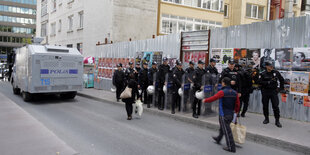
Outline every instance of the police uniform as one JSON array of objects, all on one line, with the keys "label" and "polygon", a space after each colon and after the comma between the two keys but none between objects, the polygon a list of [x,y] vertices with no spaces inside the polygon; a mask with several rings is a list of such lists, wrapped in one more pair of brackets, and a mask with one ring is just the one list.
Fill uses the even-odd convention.
[{"label": "police uniform", "polygon": [[[228,67],[226,68],[222,71],[220,80],[221,82],[223,78],[226,77],[230,78],[233,81],[235,81],[235,85],[231,85],[231,88],[238,92],[239,93],[241,93],[241,86],[240,75],[239,75],[237,70],[235,68],[232,70]],[[234,61],[233,60],[229,60],[230,65],[231,64],[234,64]]]},{"label": "police uniform", "polygon": [[[166,64],[162,64],[159,66],[159,70],[157,75],[158,89],[158,108],[161,110],[165,109],[164,108],[165,94],[163,90],[163,87],[165,83],[165,78],[167,73],[168,74],[170,71],[170,66],[168,64],[164,65]],[[163,58],[163,62],[167,62],[168,60],[167,58]]]},{"label": "police uniform", "polygon": [[[134,74],[135,72],[135,79],[138,83],[139,74],[142,69],[141,69],[140,65],[139,61],[136,65],[135,70]],[[138,66],[140,67],[137,67]]]},{"label": "police uniform", "polygon": [[[154,77],[155,75],[158,71],[157,67],[153,65],[158,65],[156,64],[158,63],[154,62],[153,61],[152,66],[149,70],[148,74],[148,78],[149,82],[148,85],[153,85],[155,89],[155,92],[158,91],[158,84],[156,84]],[[149,101],[146,103],[148,104],[147,107],[150,108],[150,103],[152,103],[153,99],[153,95],[151,94],[149,95],[148,96]],[[155,106],[157,106],[157,103],[155,99],[154,107]],[[155,93],[155,95],[157,94],[159,93]]]},{"label": "police uniform", "polygon": [[[190,61],[189,64],[194,66],[192,67],[190,66],[185,70],[186,76],[187,79],[186,79],[192,86],[193,82],[193,75],[195,70],[194,65],[195,65],[194,62]],[[188,99],[190,103],[192,103],[194,98],[194,94],[192,89],[188,89],[190,90],[184,90],[184,95],[187,95],[183,97],[184,101],[184,104],[186,105],[188,101]],[[185,107],[184,105],[184,110],[186,110],[186,106]]]},{"label": "police uniform", "polygon": [[[206,72],[212,74],[218,75],[218,71],[216,67],[213,67],[211,64],[206,67]],[[210,62],[217,62],[212,58],[211,57]]]},{"label": "police uniform", "polygon": [[241,116],[244,117],[245,117],[245,114],[248,108],[248,106],[250,94],[252,91],[252,82],[251,71],[249,70],[244,69],[240,67],[240,70],[238,72],[240,76],[242,82],[241,83],[241,92],[242,96],[240,98],[240,107],[242,107],[242,111]]},{"label": "police uniform", "polygon": [[[126,78],[126,82],[127,84],[130,78],[129,75],[131,74],[135,74],[135,69],[130,67],[126,69],[125,74]],[[133,63],[131,62],[129,62],[129,65],[133,65]]]},{"label": "police uniform", "polygon": [[[171,109],[172,114],[176,113],[175,112],[175,105],[177,105],[180,112],[181,108],[181,98],[179,94],[178,93],[179,88],[181,88],[182,84],[182,78],[185,72],[184,71],[182,68],[175,67],[174,71],[173,72],[173,100]],[[182,63],[178,61],[176,64],[177,66],[180,65],[182,66]]]},{"label": "police uniform", "polygon": [[[142,67],[144,68],[140,70],[138,77],[138,83],[140,86],[140,90],[141,88],[142,92],[140,96],[142,100],[142,96],[143,96],[143,100],[144,104],[147,104],[148,101],[147,96],[147,90],[146,92],[148,85],[148,70],[147,66],[146,68]],[[144,65],[149,65],[146,63],[144,63]]]},{"label": "police uniform", "polygon": [[[126,77],[125,79],[125,74],[123,70],[116,70],[114,73],[112,83],[113,81],[113,84],[116,88],[116,97],[117,101],[119,101],[121,92],[123,91],[125,85]],[[122,64],[118,64],[117,67],[122,67]]]},{"label": "police uniform", "polygon": [[[278,91],[279,93],[278,82],[280,82],[280,90],[283,90],[284,88],[284,79],[281,75],[277,70],[271,70],[269,73],[267,69],[265,71],[261,73],[259,78],[259,82],[261,85],[262,98],[264,117],[265,115],[265,119],[263,123],[265,124],[269,123],[269,101],[270,99],[272,103],[272,107],[274,112],[274,116],[276,120],[276,126],[281,127],[283,127],[282,126],[279,121],[280,115],[279,104]],[[270,66],[273,64],[270,62],[265,62],[265,67]]]},{"label": "police uniform", "polygon": [[[201,91],[202,89],[201,90],[202,84],[202,77],[205,73],[205,70],[202,68],[197,67],[194,72],[193,78],[194,86],[194,94],[197,91]],[[194,101],[192,106],[193,110],[193,116],[194,118],[198,118],[197,114],[198,115],[200,115],[201,105],[201,100],[197,99],[195,95]],[[200,61],[199,60],[198,64],[204,64],[204,62]],[[198,106],[198,111],[197,108],[197,104]]]}]

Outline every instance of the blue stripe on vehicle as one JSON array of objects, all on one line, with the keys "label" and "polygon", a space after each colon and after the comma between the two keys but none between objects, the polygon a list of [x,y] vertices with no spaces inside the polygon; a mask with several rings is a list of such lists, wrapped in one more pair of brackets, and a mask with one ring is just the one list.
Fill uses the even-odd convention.
[{"label": "blue stripe on vehicle", "polygon": [[49,70],[47,69],[41,69],[40,72],[40,74],[49,74]]}]

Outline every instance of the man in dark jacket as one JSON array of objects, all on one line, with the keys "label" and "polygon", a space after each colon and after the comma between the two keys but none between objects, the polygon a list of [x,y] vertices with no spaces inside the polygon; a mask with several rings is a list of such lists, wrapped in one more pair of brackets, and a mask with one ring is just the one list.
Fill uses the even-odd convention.
[{"label": "man in dark jacket", "polygon": [[182,78],[185,72],[184,71],[182,68],[182,63],[179,61],[176,62],[176,67],[174,71],[173,72],[173,83],[174,87],[173,94],[173,100],[171,109],[171,113],[174,114],[175,114],[175,106],[176,104],[179,108],[179,112],[181,109],[181,98],[179,94],[178,93],[179,88],[183,87],[182,86]]},{"label": "man in dark jacket", "polygon": [[135,70],[134,74],[135,72],[135,79],[138,83],[139,74],[141,70],[141,67],[140,62],[137,62],[136,65]]},{"label": "man in dark jacket", "polygon": [[121,92],[123,91],[125,84],[125,79],[126,81],[125,74],[122,68],[122,64],[121,63],[117,65],[117,69],[114,73],[113,78],[113,84],[116,88],[116,97],[118,103],[119,101]]},{"label": "man in dark jacket", "polygon": [[245,117],[245,114],[248,108],[249,99],[250,95],[251,92],[252,94],[252,84],[251,69],[245,69],[240,66],[239,65],[239,70],[238,72],[240,76],[242,82],[241,83],[241,92],[242,96],[240,98],[240,107],[244,106],[243,107],[242,110],[241,117]]},{"label": "man in dark jacket", "polygon": [[[155,91],[159,90],[158,89],[158,84],[156,84],[154,77],[158,71],[157,66],[157,62],[153,61],[155,62],[152,62],[152,66],[149,70],[148,75],[149,84],[147,85],[153,85],[155,87]],[[152,103],[153,99],[153,94],[149,94],[148,97],[149,99],[147,107],[150,108],[150,104]],[[155,106],[157,106],[156,99],[154,105]]]},{"label": "man in dark jacket", "polygon": [[216,60],[212,58],[210,59],[210,63],[206,68],[206,72],[212,74],[218,75],[218,71],[216,67],[215,66],[216,64]]},{"label": "man in dark jacket", "polygon": [[136,71],[134,67],[132,62],[127,63],[129,64],[129,69],[128,67],[125,71],[126,82],[127,84],[129,79],[130,79],[129,75],[132,74],[134,74],[135,76],[136,72]]},{"label": "man in dark jacket", "polygon": [[159,67],[159,70],[157,75],[158,89],[159,93],[158,100],[158,108],[161,110],[165,109],[164,108],[165,94],[163,90],[163,87],[165,84],[166,75],[170,72],[170,66],[168,64],[168,60],[165,56],[165,58],[163,58],[163,65],[162,63]]},{"label": "man in dark jacket", "polygon": [[194,65],[195,67],[195,63],[191,61],[189,63],[189,67],[184,71],[187,73],[188,77],[188,81],[191,83],[193,83],[193,74],[195,70]]},{"label": "man in dark jacket", "polygon": [[224,147],[223,149],[230,152],[236,152],[236,149],[235,144],[230,126],[234,116],[234,112],[237,113],[239,112],[239,108],[240,104],[239,99],[237,92],[233,90],[230,86],[231,81],[232,80],[227,77],[226,77],[222,79],[222,88],[218,93],[211,97],[204,99],[203,103],[210,103],[218,99],[220,100],[219,103],[219,122],[220,126],[219,135],[216,137],[211,137],[217,142],[215,143],[219,144],[223,137],[225,134],[225,136],[227,147]]},{"label": "man in dark jacket", "polygon": [[[259,84],[261,84],[262,99],[264,116],[265,116],[265,121],[264,119],[263,124],[268,124],[269,122],[269,100],[271,100],[274,113],[275,121],[276,119],[275,125],[280,128],[282,127],[282,126],[279,120],[280,118],[279,102],[278,93],[279,91],[284,89],[284,79],[280,73],[276,70],[273,69],[273,65],[272,62],[266,61],[265,64],[266,70],[260,74],[259,79]],[[278,86],[278,81],[280,84],[280,89]]]},{"label": "man in dark jacket", "polygon": [[142,90],[142,92],[140,96],[141,100],[143,95],[143,100],[144,104],[147,104],[148,101],[147,96],[147,90],[146,92],[148,85],[148,65],[146,61],[144,64],[143,62],[143,69],[140,70],[138,78],[138,88]]},{"label": "man in dark jacket", "polygon": [[220,80],[221,82],[224,77],[227,77],[231,79],[231,85],[230,83],[231,88],[238,92],[238,96],[241,97],[241,85],[240,76],[237,71],[234,67],[235,67],[235,63],[234,60],[229,60],[229,62],[227,63],[229,63],[227,68],[226,68],[222,71]]},{"label": "man in dark jacket", "polygon": [[[198,62],[198,66],[195,70],[193,77],[194,87],[194,94],[197,91],[201,91],[203,90],[202,81],[202,77],[205,73],[204,66],[205,63],[203,61],[199,60]],[[197,99],[195,95],[194,101],[192,106],[193,110],[193,116],[194,118],[198,118],[198,115],[200,115],[201,105],[201,100]],[[198,111],[197,108],[197,104],[198,106]]]}]

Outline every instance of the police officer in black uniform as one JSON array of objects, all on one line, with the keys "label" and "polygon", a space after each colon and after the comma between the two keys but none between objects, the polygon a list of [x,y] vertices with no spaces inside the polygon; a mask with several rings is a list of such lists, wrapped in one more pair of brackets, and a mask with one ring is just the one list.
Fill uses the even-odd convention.
[{"label": "police officer in black uniform", "polygon": [[168,60],[165,56],[163,59],[163,65],[162,63],[159,67],[159,70],[157,74],[158,90],[159,94],[158,95],[158,109],[163,110],[164,108],[165,94],[163,90],[163,86],[165,85],[165,81],[166,73],[167,75],[170,71],[170,66],[168,64]]},{"label": "police officer in black uniform", "polygon": [[[282,126],[279,120],[280,119],[279,100],[278,96],[278,92],[283,90],[284,88],[284,79],[278,71],[273,68],[272,62],[268,61],[265,64],[266,70],[260,74],[259,78],[259,82],[261,85],[262,98],[264,117],[265,115],[265,121],[264,119],[263,124],[268,124],[269,122],[269,100],[271,100],[275,118],[276,121],[275,124],[277,127],[281,128]],[[278,86],[278,82],[280,82],[280,89]]]},{"label": "police officer in black uniform", "polygon": [[218,71],[216,67],[215,66],[216,64],[216,60],[212,58],[210,59],[210,63],[206,68],[206,72],[212,74],[218,75]]},{"label": "police officer in black uniform", "polygon": [[[195,69],[193,77],[194,87],[194,94],[196,91],[200,91],[203,90],[202,81],[202,77],[205,73],[204,66],[205,63],[203,61],[199,60],[198,63],[198,67]],[[192,106],[193,110],[193,116],[194,118],[198,118],[198,115],[200,115],[201,105],[201,100],[197,99],[195,95],[194,101]],[[197,104],[198,106],[198,111],[197,108]]]},{"label": "police officer in black uniform", "polygon": [[134,70],[133,63],[131,62],[127,63],[129,64],[129,68],[127,68],[125,72],[126,80],[126,84],[128,82],[130,78],[129,75],[133,73],[134,75],[136,73],[135,68]]},{"label": "police officer in black uniform", "polygon": [[235,68],[235,64],[234,60],[229,60],[228,65],[228,67],[223,70],[221,74],[221,77],[219,81],[223,81],[221,80],[225,77],[227,77],[231,79],[231,88],[238,92],[238,95],[240,98],[241,94],[241,85],[240,76]]},{"label": "police officer in black uniform", "polygon": [[190,67],[186,68],[185,72],[187,73],[188,77],[188,81],[191,83],[193,83],[193,74],[195,70],[194,65],[195,67],[195,63],[191,61],[189,62],[189,66]]},{"label": "police officer in black uniform", "polygon": [[136,65],[135,70],[134,74],[135,72],[135,78],[138,83],[139,74],[141,70],[141,67],[140,62],[137,62]]},{"label": "police officer in black uniform", "polygon": [[126,77],[125,79],[125,74],[122,68],[122,64],[121,63],[117,65],[117,69],[114,73],[112,83],[113,81],[113,85],[116,87],[116,97],[118,103],[119,101],[121,92],[123,91],[125,85]]},{"label": "police officer in black uniform", "polygon": [[[157,62],[153,61],[155,62],[152,62],[152,66],[149,70],[148,75],[149,84],[147,85],[153,85],[155,89],[155,91],[158,91],[158,84],[155,84],[158,82],[155,82],[154,76],[156,75],[154,74],[158,72],[157,66]],[[150,94],[148,96],[149,101],[147,103],[147,107],[150,108],[150,104],[151,104],[153,100],[153,96],[154,95]],[[156,99],[154,105],[155,106],[157,106]],[[158,94],[157,92],[156,94]]]},{"label": "police officer in black uniform", "polygon": [[[146,91],[147,89],[149,80],[148,79],[148,65],[146,61],[144,64],[143,62],[143,68],[140,70],[138,78],[138,88],[142,90],[142,92],[140,96],[141,100],[142,98],[145,105],[146,103],[147,105],[148,100],[147,95],[147,91]],[[143,98],[142,97],[143,95]]]},{"label": "police officer in black uniform", "polygon": [[240,98],[240,110],[242,107],[242,110],[241,117],[245,117],[245,114],[248,108],[249,99],[250,95],[251,92],[252,94],[252,84],[251,69],[246,69],[240,65],[238,65],[238,72],[240,76],[242,82],[241,83],[241,92],[242,96]]},{"label": "police officer in black uniform", "polygon": [[175,106],[177,105],[180,112],[181,108],[181,98],[179,94],[178,93],[179,88],[183,87],[182,86],[182,78],[185,72],[182,68],[182,63],[179,61],[176,62],[176,67],[173,72],[173,100],[172,104],[171,113],[174,114],[175,112]]}]

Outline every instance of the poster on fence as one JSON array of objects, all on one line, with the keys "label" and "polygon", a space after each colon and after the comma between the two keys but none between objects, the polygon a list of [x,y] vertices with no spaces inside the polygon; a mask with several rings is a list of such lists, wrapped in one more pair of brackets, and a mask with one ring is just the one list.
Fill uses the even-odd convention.
[{"label": "poster on fence", "polygon": [[265,67],[265,62],[267,62],[267,61],[272,63],[274,67],[275,65],[275,49],[261,49],[261,52],[260,57],[261,55],[260,62],[260,68],[263,70],[267,69]]},{"label": "poster on fence", "polygon": [[304,96],[304,106],[309,107],[310,107],[310,97],[308,96]]},{"label": "poster on fence", "polygon": [[224,68],[228,67],[228,61],[231,59],[233,59],[233,49],[222,49],[222,52],[221,57],[222,55],[221,59],[222,63],[221,61],[222,65],[222,68]]},{"label": "poster on fence", "polygon": [[143,56],[141,64],[142,63],[143,64],[144,63],[148,63],[149,67],[150,65],[153,61],[153,56],[154,52],[143,52]]},{"label": "poster on fence", "polygon": [[290,83],[290,90],[291,94],[299,95],[303,95],[304,96],[308,95],[309,83],[309,73],[303,72],[292,72]]},{"label": "poster on fence", "polygon": [[260,49],[248,49],[247,52],[247,67],[250,68],[259,68],[260,66]]},{"label": "poster on fence", "polygon": [[295,71],[310,71],[310,48],[294,48],[293,51],[293,57],[292,70]]},{"label": "poster on fence", "polygon": [[304,97],[299,95],[293,95],[293,104],[303,104],[304,102]]},{"label": "poster on fence", "polygon": [[215,59],[216,63],[216,66],[215,66],[220,74],[222,71],[222,64],[220,63],[221,61],[221,57],[222,49],[212,49],[211,54],[211,58]]},{"label": "poster on fence", "polygon": [[291,48],[284,48],[280,49],[275,49],[275,56],[276,54],[275,61],[275,68],[278,70],[290,70],[292,68],[291,63],[291,55],[293,51],[293,49]]},{"label": "poster on fence", "polygon": [[290,90],[290,83],[292,72],[290,71],[279,71],[282,76],[284,79],[284,88],[285,94],[289,94]]},{"label": "poster on fence", "polygon": [[235,48],[234,50],[233,57],[234,61],[238,63],[240,65],[244,67],[247,65],[247,49],[239,48]]}]

